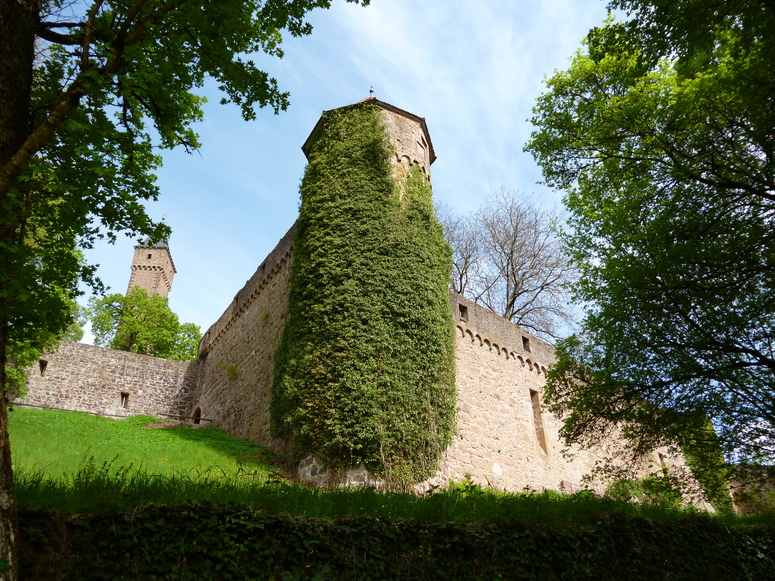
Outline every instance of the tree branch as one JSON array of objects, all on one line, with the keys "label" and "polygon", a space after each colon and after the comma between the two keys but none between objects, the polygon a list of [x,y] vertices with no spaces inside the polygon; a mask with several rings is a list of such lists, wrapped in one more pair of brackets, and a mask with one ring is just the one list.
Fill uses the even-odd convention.
[{"label": "tree branch", "polygon": [[[0,198],[6,195],[23,168],[44,145],[49,142],[54,133],[88,92],[86,80],[83,69],[55,105],[53,105],[47,118],[33,130],[22,145],[0,171]],[[104,66],[97,70],[98,76],[111,77],[125,66],[122,58],[125,48],[134,45],[142,39],[146,26],[157,21],[170,12],[184,4],[188,0],[171,0],[138,23],[137,27],[114,43],[114,52]],[[101,6],[103,0],[98,0],[94,7]],[[139,0],[138,5],[146,1]]]},{"label": "tree branch", "polygon": [[38,37],[53,43],[64,45],[78,45],[81,43],[80,39],[80,35],[67,34],[67,35],[55,32],[47,28],[41,27],[37,29],[36,33]]}]

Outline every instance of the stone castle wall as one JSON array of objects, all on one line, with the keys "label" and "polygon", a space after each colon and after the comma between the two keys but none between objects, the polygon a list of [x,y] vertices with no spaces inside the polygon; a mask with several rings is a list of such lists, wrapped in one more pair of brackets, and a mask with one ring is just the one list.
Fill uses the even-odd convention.
[{"label": "stone castle wall", "polygon": [[287,313],[294,225],[237,294],[231,304],[219,319],[205,334],[200,344],[199,359],[202,368],[193,399],[193,409],[199,408],[203,417],[212,418],[214,423],[236,437],[252,440],[278,452],[287,451],[288,443],[284,440],[271,438],[269,422],[269,409],[274,371],[274,356],[279,344]]},{"label": "stone castle wall", "polygon": [[105,415],[128,416],[141,414],[183,416],[190,416],[191,400],[199,365],[194,361],[174,361],[63,340],[56,352],[44,354],[39,363],[28,371],[26,397],[13,399],[12,403],[80,411]]},{"label": "stone castle wall", "polygon": [[444,483],[450,478],[461,480],[469,473],[477,483],[512,490],[527,488],[574,491],[582,486],[582,477],[593,469],[597,455],[591,451],[576,450],[572,460],[564,458],[558,434],[561,422],[539,407],[548,368],[555,360],[553,347],[492,312],[452,292],[451,299],[456,339],[457,435],[444,456],[437,479]]},{"label": "stone castle wall", "polygon": [[393,110],[382,108],[380,112],[381,118],[390,137],[395,153],[392,161],[393,171],[393,177],[400,183],[411,167],[415,166],[419,167],[425,176],[430,180],[430,167],[433,160],[430,138],[425,127],[412,118],[408,118],[406,112],[399,113]]},{"label": "stone castle wall", "polygon": [[[109,415],[164,414],[192,417],[197,409],[201,416],[236,437],[247,439],[281,453],[290,451],[289,441],[271,437],[269,410],[275,358],[287,313],[294,231],[292,227],[242,288],[217,322],[206,332],[200,344],[198,361],[174,361],[64,341],[57,352],[48,355],[28,373],[28,396],[15,402]],[[566,458],[558,436],[560,422],[539,407],[548,367],[555,361],[553,347],[499,316],[457,294],[449,292],[456,338],[457,435],[443,457],[438,474],[424,485],[444,485],[449,479],[462,480],[469,474],[474,482],[516,492],[525,488],[573,491],[581,487],[583,475],[590,473],[601,456],[596,450],[575,450]],[[313,462],[306,463],[315,467],[315,480],[322,480],[326,471]],[[662,456],[664,462],[682,464],[682,459]],[[305,464],[299,475],[313,476]]]},{"label": "stone castle wall", "polygon": [[[28,394],[23,403],[107,414],[165,413],[206,418],[236,437],[247,439],[279,452],[290,452],[289,441],[271,437],[269,412],[275,360],[287,314],[295,225],[285,235],[202,338],[196,362],[177,362],[66,342],[57,352],[46,356],[48,362],[30,370]],[[569,458],[563,452],[558,435],[560,422],[540,407],[548,367],[555,361],[553,347],[482,307],[452,292],[450,300],[456,337],[457,434],[442,459],[438,474],[426,484],[445,484],[449,478],[460,480],[470,474],[475,482],[514,491],[530,488],[573,491],[582,485],[582,479],[602,456],[600,450],[573,450]],[[435,156],[424,119],[372,98],[381,109],[380,114],[395,149],[392,172],[398,181],[415,165],[430,179],[430,168]],[[137,247],[130,286],[138,285],[165,296],[171,286],[174,267],[167,249]],[[326,471],[311,458],[303,460],[299,474],[320,480]],[[305,153],[324,119],[320,120],[303,147]],[[616,440],[607,449],[623,445]]]}]

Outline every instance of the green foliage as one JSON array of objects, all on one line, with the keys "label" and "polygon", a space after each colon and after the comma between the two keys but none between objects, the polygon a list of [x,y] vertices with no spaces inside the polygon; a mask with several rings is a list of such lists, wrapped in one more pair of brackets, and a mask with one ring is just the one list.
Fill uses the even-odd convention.
[{"label": "green foliage", "polygon": [[200,328],[192,323],[180,324],[177,315],[169,309],[167,298],[159,295],[149,296],[146,290],[139,287],[133,287],[127,295],[114,294],[99,298],[91,298],[89,312],[96,345],[169,359],[192,360],[196,358],[198,345],[201,338]]},{"label": "green foliage", "polygon": [[311,9],[330,7],[330,0],[177,0],[166,2],[85,0],[16,1],[0,1],[0,27],[4,32],[0,48],[0,227],[0,477],[2,481],[0,519],[9,539],[0,539],[0,557],[14,561],[16,530],[11,468],[7,438],[5,367],[10,343],[27,344],[40,351],[71,324],[67,303],[78,297],[80,280],[101,291],[94,267],[84,265],[76,248],[91,248],[98,237],[114,240],[119,232],[161,240],[169,236],[169,228],[150,219],[142,203],[159,197],[154,172],[161,164],[160,149],[181,146],[189,150],[199,146],[192,124],[202,119],[203,98],[195,93],[210,78],[224,94],[222,101],[237,104],[246,120],[254,118],[258,107],[270,106],[277,112],[288,107],[287,93],[280,92],[276,81],[244,55],[260,54],[283,56],[279,46],[284,30],[297,37],[312,32],[304,17]]},{"label": "green foliage", "polygon": [[376,106],[366,103],[327,112],[309,155],[310,160],[301,187],[302,202],[295,236],[288,319],[277,356],[271,408],[273,433],[292,437],[296,455],[313,454],[336,469],[362,463],[391,481],[416,481],[433,472],[455,429],[454,342],[447,286],[450,274],[450,250],[433,213],[430,184],[418,169],[413,170],[400,185],[392,180],[389,159],[392,149]]},{"label": "green foliage", "polygon": [[83,338],[84,332],[83,328],[88,319],[88,309],[73,301],[70,304],[72,320],[61,337],[61,339],[71,341],[79,341]]},{"label": "green foliage", "polygon": [[312,518],[347,516],[412,519],[437,522],[460,521],[502,522],[515,521],[556,525],[581,524],[597,513],[614,511],[654,519],[678,519],[692,512],[647,505],[640,506],[598,497],[586,490],[570,496],[554,492],[513,494],[482,487],[469,479],[451,483],[447,489],[436,489],[425,495],[379,491],[372,488],[310,488],[281,481],[270,454],[257,444],[227,436],[221,429],[163,428],[155,417],[135,416],[118,421],[82,413],[16,407],[10,422],[20,507],[52,508],[65,512],[103,511],[117,507],[130,509],[149,502],[160,503],[204,501],[220,504],[236,503],[274,514],[303,515]]},{"label": "green foliage", "polygon": [[[0,4],[0,19],[21,41],[2,43],[5,83],[14,88],[2,94],[0,125],[0,351],[8,340],[44,349],[50,336],[58,337],[71,324],[69,302],[79,295],[79,279],[101,291],[94,268],[85,264],[76,248],[90,248],[99,237],[114,241],[120,233],[160,240],[170,235],[168,226],[151,221],[142,203],[159,197],[154,172],[161,163],[160,149],[181,146],[190,151],[199,145],[192,125],[202,119],[203,98],[195,93],[211,78],[225,95],[223,101],[237,104],[246,120],[255,118],[257,108],[267,106],[278,112],[288,107],[288,94],[279,90],[277,82],[243,55],[259,53],[279,57],[283,31],[299,37],[312,31],[304,16],[312,9],[330,7],[330,0],[222,0],[217,2],[51,1]],[[19,10],[33,13],[19,21]]]},{"label": "green foliage", "polygon": [[606,495],[616,501],[623,502],[634,502],[659,506],[666,508],[679,508],[683,501],[680,490],[669,477],[648,477],[640,480],[621,479],[609,484],[606,489]]},{"label": "green foliage", "polygon": [[[385,578],[456,578],[464,570],[466,578],[574,579],[770,579],[773,574],[773,519],[712,518],[659,505],[634,505],[588,493],[508,494],[479,486],[467,480],[427,495],[382,493],[370,488],[322,490],[290,485],[271,477],[271,471],[262,470],[261,448],[213,429],[144,429],[152,418],[139,416],[117,421],[85,414],[17,408],[10,419],[15,458],[29,466],[20,469],[17,482],[23,535],[23,579],[180,579],[309,578],[340,579]],[[94,455],[81,464],[59,464],[63,450]],[[176,450],[182,462],[156,462]],[[148,506],[148,502],[174,503],[167,506]],[[61,514],[41,509],[52,506]]]},{"label": "green foliage", "polygon": [[26,393],[27,369],[39,361],[44,349],[57,347],[57,341],[52,337],[45,338],[41,336],[36,340],[23,341],[10,340],[7,347],[9,362],[5,369],[6,389],[17,397],[24,397]]},{"label": "green foliage", "polygon": [[770,465],[766,466],[760,465],[739,464],[728,466],[729,483],[735,504],[735,508],[744,514],[775,514],[775,466]]},{"label": "green foliage", "polygon": [[730,480],[733,476],[733,472],[725,459],[715,431],[710,421],[706,417],[704,429],[702,425],[695,430],[693,436],[688,438],[679,434],[679,442],[687,464],[690,468],[694,476],[703,489],[709,501],[716,511],[723,512],[733,512],[733,504],[729,489]]},{"label": "green foliage", "polygon": [[48,330],[45,324],[41,324],[41,328],[31,334],[25,333],[13,333],[6,344],[8,363],[6,367],[6,388],[17,397],[24,397],[26,391],[27,371],[30,366],[34,365],[39,361],[45,350],[52,350],[56,348],[60,339],[78,341],[84,333],[82,327],[86,319],[86,310],[72,299],[64,300],[65,307],[57,315],[62,317],[63,323],[70,323],[62,335]]},{"label": "green foliage", "polygon": [[660,1],[621,0],[612,4],[633,10],[630,20],[593,29],[568,70],[552,75],[534,110],[535,131],[527,148],[541,165],[547,185],[564,190],[570,228],[564,240],[582,274],[574,292],[586,309],[582,335],[560,345],[560,360],[551,375],[548,398],[566,418],[565,437],[574,442],[603,433],[608,422],[623,422],[636,454],[653,445],[696,445],[693,451],[717,457],[719,451],[708,445],[708,417],[718,434],[718,442],[727,457],[770,458],[775,447],[775,341],[775,195],[775,133],[775,82],[771,70],[775,49],[775,13],[767,3],[750,0],[720,3],[703,0]]},{"label": "green foliage", "polygon": [[632,579],[668,579],[672,580],[725,579],[768,580],[775,574],[775,562],[771,549],[775,536],[772,527],[731,529],[711,518],[696,516],[672,521],[658,522],[615,514],[599,514],[576,527],[552,527],[509,521],[498,523],[426,523],[408,519],[380,519],[353,517],[320,520],[271,515],[242,507],[190,503],[167,506],[146,506],[135,510],[95,515],[64,515],[43,511],[21,511],[24,579],[151,579],[155,578],[240,580],[249,579],[517,579],[532,580],[563,579],[585,581]]},{"label": "green foliage", "polygon": [[215,366],[222,370],[226,375],[229,379],[233,379],[237,377],[238,373],[238,369],[236,366],[229,364],[220,364]]}]

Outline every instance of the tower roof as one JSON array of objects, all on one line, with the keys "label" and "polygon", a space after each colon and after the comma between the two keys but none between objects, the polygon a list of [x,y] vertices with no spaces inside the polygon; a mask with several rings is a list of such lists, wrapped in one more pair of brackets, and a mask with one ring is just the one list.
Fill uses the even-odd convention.
[{"label": "tower roof", "polygon": [[150,237],[143,238],[145,239],[139,241],[138,245],[135,246],[135,248],[169,248],[169,247],[166,241],[162,241],[156,242],[151,241]]},{"label": "tower roof", "polygon": [[370,96],[357,103],[330,110],[325,110],[318,121],[310,134],[302,146],[302,151],[309,160],[309,150],[313,141],[321,127],[325,113],[336,110],[356,106],[362,103],[372,103],[384,109],[405,117],[419,124],[422,129],[429,148],[430,163],[432,164],[436,159],[435,153],[425,119],[410,112],[406,111],[386,102],[380,100],[372,96]]}]

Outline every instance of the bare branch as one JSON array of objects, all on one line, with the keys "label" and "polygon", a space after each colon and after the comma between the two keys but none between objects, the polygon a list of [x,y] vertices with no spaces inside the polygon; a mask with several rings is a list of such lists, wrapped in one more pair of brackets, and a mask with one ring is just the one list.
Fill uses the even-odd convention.
[{"label": "bare branch", "polygon": [[556,216],[542,209],[531,199],[514,192],[503,189],[492,194],[476,214],[463,217],[456,216],[445,206],[437,211],[438,220],[444,225],[446,237],[453,250],[453,275],[451,284],[455,291],[541,336],[557,338],[560,324],[572,321],[569,301],[563,285],[575,278],[575,269],[570,263],[553,231]]}]

